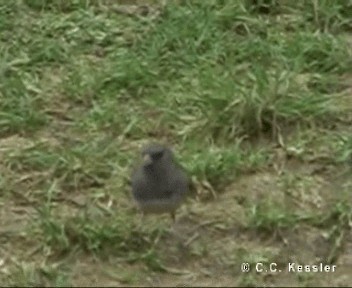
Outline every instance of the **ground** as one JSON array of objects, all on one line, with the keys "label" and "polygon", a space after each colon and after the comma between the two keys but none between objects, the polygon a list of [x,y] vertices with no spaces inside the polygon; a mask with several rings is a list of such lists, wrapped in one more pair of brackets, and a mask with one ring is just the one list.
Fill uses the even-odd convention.
[{"label": "ground", "polygon": [[[352,5],[346,1],[236,1],[110,1],[16,0],[0,1],[0,46],[2,53],[0,75],[0,283],[10,286],[336,286],[346,287],[352,283],[352,64]],[[192,181],[190,195],[177,213],[175,224],[167,214],[142,217],[133,204],[130,193],[130,173],[139,162],[139,149],[148,141],[158,141],[171,146]],[[336,265],[336,272],[287,272],[289,263]],[[262,263],[265,268],[274,262],[280,272],[256,272],[256,263]],[[250,272],[242,272],[243,263],[249,264]]]}]

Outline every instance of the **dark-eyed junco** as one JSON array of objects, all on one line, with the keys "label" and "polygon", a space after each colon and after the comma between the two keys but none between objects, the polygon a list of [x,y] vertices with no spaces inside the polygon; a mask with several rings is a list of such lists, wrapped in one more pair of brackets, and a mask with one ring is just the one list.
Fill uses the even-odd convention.
[{"label": "dark-eyed junco", "polygon": [[143,163],[132,173],[132,193],[137,205],[144,214],[149,213],[170,213],[174,222],[175,220],[175,213],[177,209],[183,202],[189,188],[189,181],[187,176],[183,170],[175,160],[172,151],[168,148],[159,144],[150,144],[142,149]]}]

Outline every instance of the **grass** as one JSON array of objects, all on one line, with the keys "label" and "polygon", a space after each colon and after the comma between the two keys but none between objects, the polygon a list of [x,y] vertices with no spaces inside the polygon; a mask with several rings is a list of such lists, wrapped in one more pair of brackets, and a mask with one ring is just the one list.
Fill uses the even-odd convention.
[{"label": "grass", "polygon": [[[174,147],[178,159],[192,177],[196,189],[209,189],[219,196],[232,193],[231,187],[246,175],[260,175],[269,171],[277,186],[266,186],[265,181],[257,184],[269,194],[262,198],[253,191],[237,191],[241,195],[222,205],[235,205],[232,201],[240,198],[246,216],[241,228],[268,234],[306,225],[329,231],[333,245],[328,262],[338,261],[351,217],[351,203],[346,195],[351,187],[346,176],[351,166],[352,144],[350,127],[352,107],[350,98],[352,69],[351,20],[352,4],[348,1],[250,1],[170,1],[165,5],[150,0],[148,15],[118,13],[114,1],[102,0],[94,1],[28,0],[0,1],[0,190],[0,206],[8,210],[2,221],[5,228],[20,225],[12,243],[6,240],[7,249],[16,249],[25,234],[44,256],[37,255],[31,260],[22,253],[23,247],[6,259],[0,281],[12,285],[79,285],[68,259],[77,252],[109,262],[112,256],[131,266],[141,262],[144,266],[131,269],[166,273],[172,262],[160,252],[163,241],[171,241],[166,222],[149,220],[142,228],[132,207],[129,194],[129,175],[136,162],[140,146],[147,141],[165,142]],[[298,161],[298,171],[287,168],[281,176],[275,176],[271,168],[277,160],[274,156],[279,146],[285,151],[285,159]],[[303,168],[313,164],[321,167],[319,177],[303,174]],[[340,175],[343,180],[335,179],[329,191],[318,181],[330,181],[333,175]],[[258,278],[242,278],[237,283],[255,284]],[[313,199],[321,199],[325,210],[320,211],[315,206]],[[211,211],[202,216],[207,220],[213,219]],[[210,241],[213,232],[204,232],[204,237]],[[127,268],[120,275],[134,275]],[[185,227],[191,228],[193,224],[190,218]],[[233,228],[227,225],[225,229],[230,234]]]}]

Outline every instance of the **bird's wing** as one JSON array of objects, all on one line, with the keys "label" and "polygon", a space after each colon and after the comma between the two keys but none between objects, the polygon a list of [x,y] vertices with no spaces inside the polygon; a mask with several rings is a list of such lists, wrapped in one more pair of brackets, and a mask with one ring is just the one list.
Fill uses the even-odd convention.
[{"label": "bird's wing", "polygon": [[174,176],[172,181],[171,182],[172,189],[176,195],[180,196],[182,197],[188,193],[189,189],[189,180],[185,172],[177,167],[178,168],[173,171]]}]

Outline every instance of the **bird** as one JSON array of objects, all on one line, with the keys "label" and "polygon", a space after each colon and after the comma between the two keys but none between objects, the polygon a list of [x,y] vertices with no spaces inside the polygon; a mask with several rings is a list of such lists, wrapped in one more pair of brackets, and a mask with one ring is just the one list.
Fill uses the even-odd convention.
[{"label": "bird", "polygon": [[184,201],[189,189],[189,180],[182,166],[176,162],[174,155],[171,149],[164,145],[156,143],[151,143],[143,147],[141,153],[143,160],[142,164],[133,171],[131,179],[132,193],[134,199],[137,206],[142,212],[143,215],[152,213],[154,214],[169,213],[173,221],[176,222],[176,211]]}]

